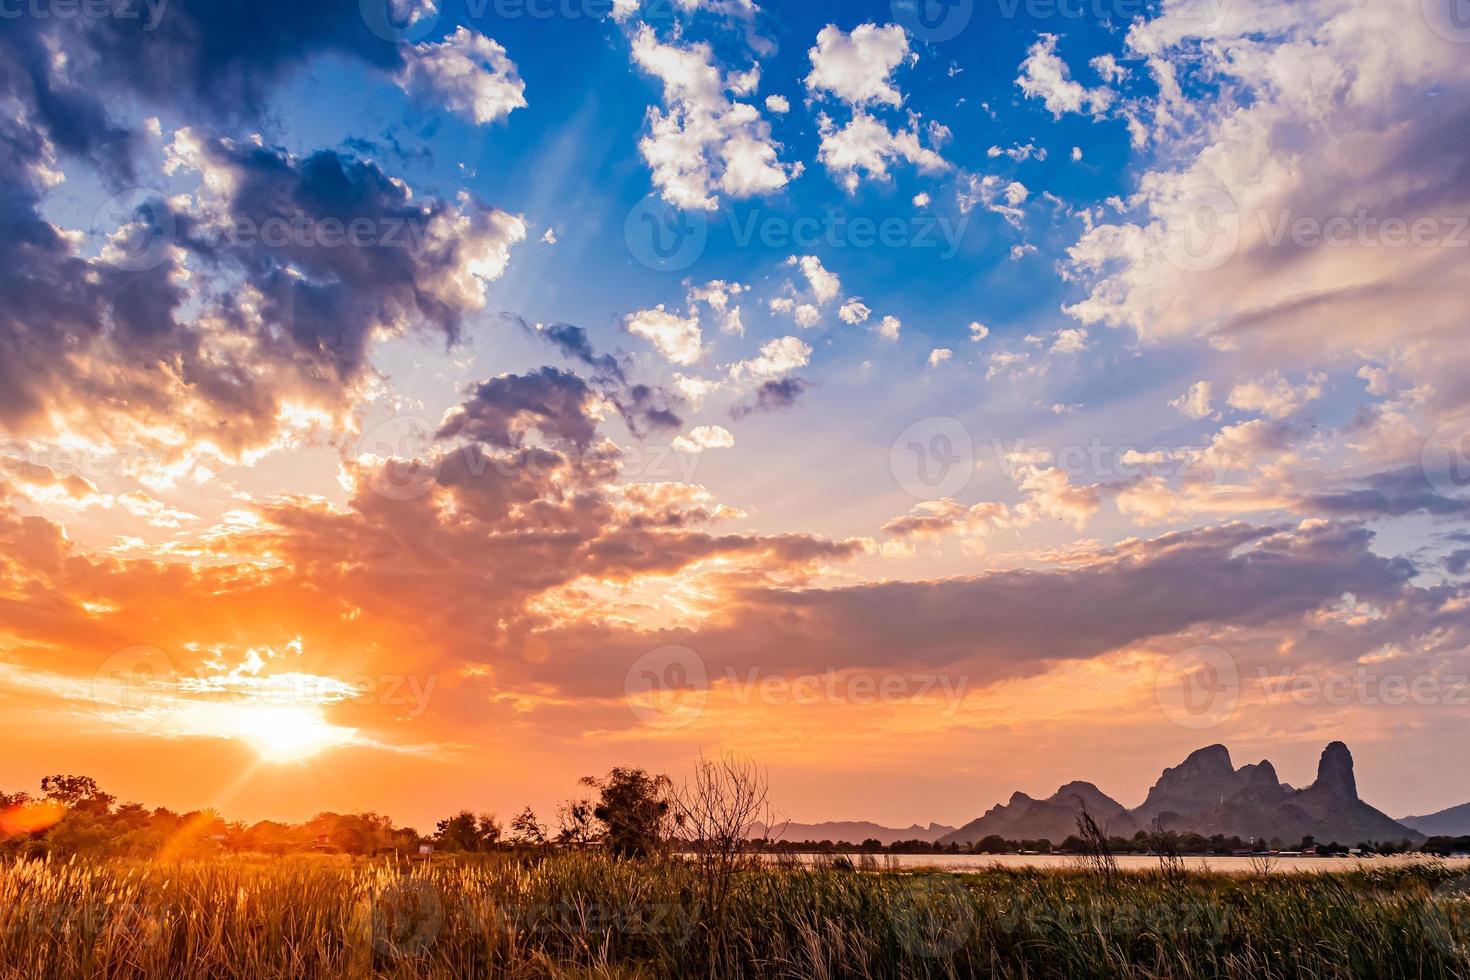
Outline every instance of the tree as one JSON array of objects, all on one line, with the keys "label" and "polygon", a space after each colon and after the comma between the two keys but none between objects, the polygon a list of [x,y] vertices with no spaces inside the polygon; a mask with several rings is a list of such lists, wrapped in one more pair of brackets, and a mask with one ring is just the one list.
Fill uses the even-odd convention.
[{"label": "tree", "polygon": [[665,845],[672,787],[670,780],[664,775],[652,776],[643,769],[619,767],[612,769],[605,778],[583,777],[582,784],[596,789],[600,797],[592,813],[605,829],[603,839],[610,852],[618,858],[644,858],[661,852]]},{"label": "tree", "polygon": [[558,808],[557,816],[558,822],[557,842],[563,844],[582,844],[591,842],[596,838],[594,804],[588,798],[564,801]]},{"label": "tree", "polygon": [[499,841],[503,831],[493,815],[487,814],[476,815],[467,809],[436,823],[435,842],[444,850],[475,852],[492,850]]},{"label": "tree", "polygon": [[726,905],[736,873],[760,859],[747,847],[756,837],[756,828],[761,827],[760,843],[768,842],[773,816],[769,803],[769,777],[752,762],[726,755],[717,762],[700,758],[693,776],[672,794],[672,811],[676,837],[691,852],[700,876],[702,905],[707,921],[718,936],[722,928]]},{"label": "tree", "polygon": [[100,815],[107,815],[116,797],[101,790],[94,778],[86,776],[64,775],[45,776],[41,781],[41,789],[46,798],[62,805],[69,809]]},{"label": "tree", "polygon": [[538,821],[531,807],[527,806],[511,821],[512,842],[519,845],[532,846],[541,846],[547,844],[547,837],[545,829]]}]

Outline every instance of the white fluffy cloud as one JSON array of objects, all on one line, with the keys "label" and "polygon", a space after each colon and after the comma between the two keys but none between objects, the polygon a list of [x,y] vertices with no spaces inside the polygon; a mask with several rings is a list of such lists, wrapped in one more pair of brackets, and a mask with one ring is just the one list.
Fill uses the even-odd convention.
[{"label": "white fluffy cloud", "polygon": [[839,127],[826,113],[819,115],[818,123],[821,140],[818,158],[849,192],[855,192],[864,177],[885,182],[889,177],[889,169],[895,162],[906,161],[925,173],[941,173],[950,167],[934,147],[938,137],[947,135],[947,130],[930,125],[929,146],[925,146],[917,117],[912,117],[907,128],[894,131],[885,123],[858,109],[846,126]]},{"label": "white fluffy cloud", "polygon": [[930,351],[928,359],[928,367],[934,368],[950,360],[953,355],[953,350],[949,348],[936,348]]},{"label": "white fluffy cloud", "polygon": [[527,105],[524,95],[525,86],[504,47],[490,38],[462,26],[441,42],[414,45],[409,49],[398,82],[404,89],[423,98],[441,101],[445,107],[480,124],[494,122]]},{"label": "white fluffy cloud", "polygon": [[840,278],[825,268],[817,256],[808,255],[799,257],[792,256],[787,263],[798,265],[808,282],[812,294],[819,304],[824,305],[837,297],[841,290]]},{"label": "white fluffy cloud", "polygon": [[1321,397],[1326,379],[1326,374],[1313,373],[1300,385],[1293,385],[1277,372],[1273,372],[1264,377],[1234,385],[1228,397],[1228,404],[1237,410],[1256,412],[1275,418],[1282,418],[1292,415],[1307,403]]},{"label": "white fluffy cloud", "polygon": [[1053,116],[1059,118],[1066,113],[1082,113],[1099,116],[1111,106],[1114,100],[1114,92],[1105,86],[1089,88],[1072,79],[1068,66],[1057,53],[1057,35],[1043,34],[1031,48],[1021,66],[1021,73],[1016,80],[1022,91],[1029,97],[1041,99]]},{"label": "white fluffy cloud", "polygon": [[900,338],[901,326],[901,322],[897,316],[888,315],[883,317],[877,328],[879,335],[888,340],[896,341]]},{"label": "white fluffy cloud", "polygon": [[808,364],[813,349],[797,337],[786,336],[770,340],[761,346],[758,356],[732,365],[729,371],[730,380],[735,383],[756,385],[780,379]]},{"label": "white fluffy cloud", "polygon": [[668,310],[661,304],[652,309],[641,310],[624,318],[625,325],[630,333],[647,340],[671,363],[687,367],[697,362],[703,354],[701,326],[697,314],[682,316]]},{"label": "white fluffy cloud", "polygon": [[687,434],[677,437],[673,442],[673,447],[683,452],[692,454],[711,449],[730,448],[735,445],[735,438],[724,426],[697,426]]},{"label": "white fluffy cloud", "polygon": [[[1470,314],[1470,266],[1463,227],[1470,208],[1464,177],[1464,105],[1470,102],[1470,60],[1461,46],[1434,31],[1417,0],[1372,3],[1305,0],[1285,6],[1227,5],[1213,24],[1192,16],[1184,4],[1166,4],[1163,16],[1132,27],[1127,44],[1159,83],[1159,96],[1128,107],[1144,139],[1167,138],[1186,120],[1191,139],[1141,178],[1121,220],[1093,225],[1070,250],[1069,276],[1090,285],[1090,295],[1067,310],[1080,321],[1130,328],[1146,340],[1197,336],[1254,364],[1280,370],[1359,366],[1366,357],[1392,364],[1396,373],[1425,393],[1426,404],[1401,411],[1421,415],[1423,431],[1470,408],[1470,376],[1460,339]],[[1232,394],[1232,400],[1268,413],[1287,411],[1273,383]],[[1181,95],[1191,81],[1208,86],[1210,97],[1190,102]]]},{"label": "white fluffy cloud", "polygon": [[871,311],[859,298],[854,297],[847,300],[839,310],[839,317],[843,322],[853,325],[861,324],[869,318]]},{"label": "white fluffy cloud", "polygon": [[1198,420],[1210,416],[1212,412],[1212,386],[1210,382],[1202,380],[1193,384],[1185,394],[1170,402],[1170,406],[1186,418]]},{"label": "white fluffy cloud", "polygon": [[874,108],[899,109],[904,100],[892,77],[899,65],[914,60],[904,30],[894,25],[880,28],[871,23],[858,26],[849,35],[831,24],[823,29],[809,52],[813,67],[805,82],[813,96],[835,98],[852,110],[852,118],[841,126],[826,113],[819,114],[818,125],[821,141],[818,158],[850,193],[856,191],[864,178],[886,182],[891,165],[904,160],[925,173],[940,173],[950,167],[937,150],[949,139],[949,129],[931,121],[926,127],[917,113],[909,112],[907,125],[895,129],[871,113]]},{"label": "white fluffy cloud", "polygon": [[833,24],[823,27],[809,53],[813,69],[805,80],[806,88],[815,94],[829,93],[852,106],[879,104],[899,107],[904,99],[892,80],[894,70],[911,56],[908,40],[902,28],[895,25],[880,27],[867,22],[847,34]]},{"label": "white fluffy cloud", "polygon": [[668,202],[689,210],[715,210],[721,193],[739,199],[778,191],[801,172],[801,164],[784,165],[777,156],[780,145],[771,139],[769,125],[754,106],[727,98],[726,89],[738,90],[749,82],[749,73],[737,73],[731,80],[721,76],[708,43],[684,45],[661,43],[648,25],[641,25],[633,40],[633,60],[641,69],[660,79],[664,87],[664,108],[652,107],[648,111],[649,134],[640,141],[639,150],[653,171],[653,181]]},{"label": "white fluffy cloud", "polygon": [[968,213],[978,205],[998,214],[1014,227],[1020,227],[1024,218],[1022,206],[1029,197],[1029,189],[1022,183],[992,175],[984,176],[969,174],[961,181],[957,193],[957,202],[962,213]]}]

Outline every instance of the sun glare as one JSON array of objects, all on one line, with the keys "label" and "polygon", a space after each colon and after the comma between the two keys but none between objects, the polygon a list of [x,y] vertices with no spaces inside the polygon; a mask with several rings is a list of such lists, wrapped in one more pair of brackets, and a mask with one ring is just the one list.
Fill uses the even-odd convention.
[{"label": "sun glare", "polygon": [[307,759],[329,748],[350,742],[355,730],[330,725],[316,710],[298,707],[273,706],[251,708],[248,717],[241,720],[240,736],[250,743],[265,761],[288,762]]}]

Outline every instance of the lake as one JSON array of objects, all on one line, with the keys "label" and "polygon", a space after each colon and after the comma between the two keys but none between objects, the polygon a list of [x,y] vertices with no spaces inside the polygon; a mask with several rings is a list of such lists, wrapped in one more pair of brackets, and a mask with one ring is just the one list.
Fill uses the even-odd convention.
[{"label": "lake", "polygon": [[[880,867],[915,868],[932,868],[957,872],[972,872],[993,868],[1079,868],[1079,858],[1069,855],[1039,854],[982,855],[978,854],[941,855],[913,854],[886,855],[874,855]],[[1312,872],[1339,871],[1357,868],[1381,868],[1436,860],[1422,856],[1394,856],[1359,858],[1281,857],[1271,859],[1272,872]],[[1254,871],[1251,858],[1231,856],[1188,856],[1184,858],[1186,869],[1238,873]],[[1119,855],[1116,860],[1120,870],[1153,870],[1159,867],[1158,857],[1138,855]],[[1449,866],[1470,870],[1470,858],[1456,858],[1442,862]],[[806,863],[816,863],[831,856],[819,854],[796,855]],[[855,863],[861,855],[849,855]]]}]

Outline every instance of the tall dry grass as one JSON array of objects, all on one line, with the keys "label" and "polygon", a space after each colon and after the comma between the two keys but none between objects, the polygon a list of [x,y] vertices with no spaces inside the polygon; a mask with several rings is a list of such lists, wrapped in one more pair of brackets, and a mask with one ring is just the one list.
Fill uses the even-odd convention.
[{"label": "tall dry grass", "polygon": [[1079,871],[994,869],[966,875],[852,868],[772,866],[739,874],[718,929],[708,928],[698,904],[700,884],[691,862],[619,863],[595,853],[555,853],[403,865],[332,858],[253,859],[243,857],[175,864],[74,860],[0,864],[0,978],[38,978],[510,977],[1056,977],[1470,978],[1470,888],[1446,868],[1424,867],[1321,874],[1232,875],[1192,873],[1175,882],[1157,874],[1122,873],[1107,879]]}]

